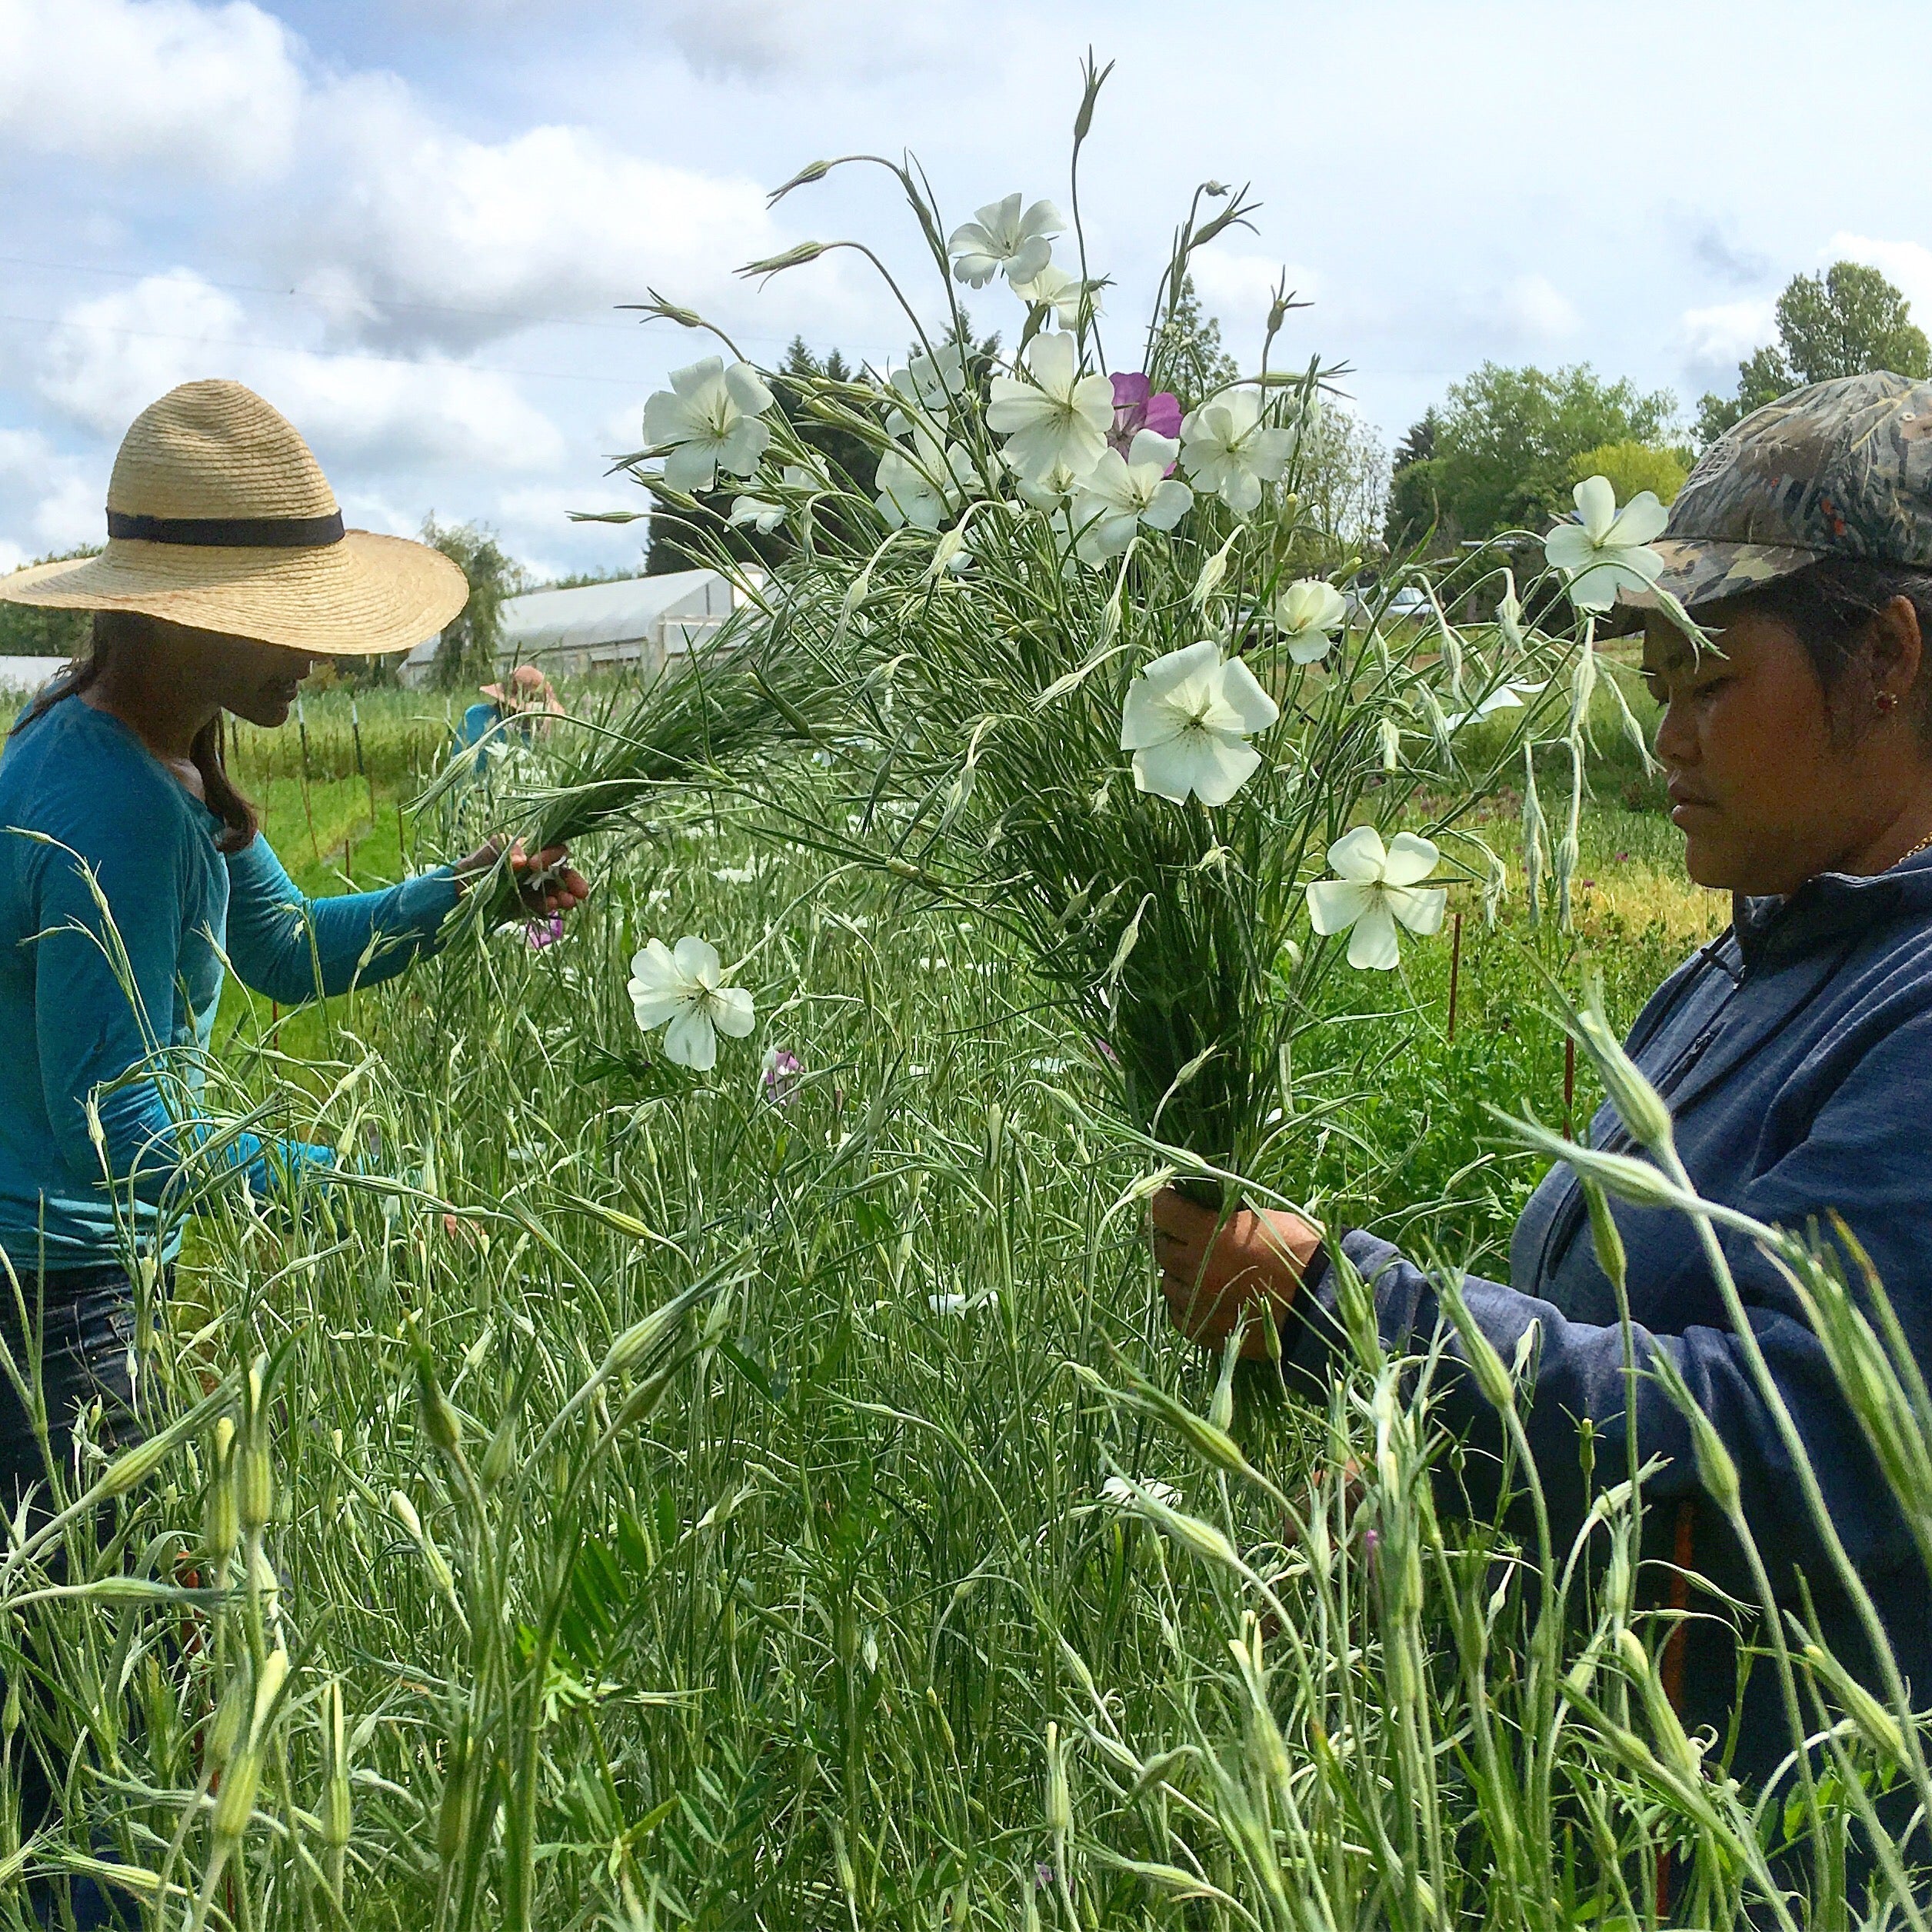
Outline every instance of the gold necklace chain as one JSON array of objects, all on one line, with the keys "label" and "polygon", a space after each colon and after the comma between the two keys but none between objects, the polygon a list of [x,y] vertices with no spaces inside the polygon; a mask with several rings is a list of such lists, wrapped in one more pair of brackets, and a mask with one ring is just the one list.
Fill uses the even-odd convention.
[{"label": "gold necklace chain", "polygon": [[1929,834],[1893,863],[1894,867],[1904,863],[1932,848],[1932,834]]}]

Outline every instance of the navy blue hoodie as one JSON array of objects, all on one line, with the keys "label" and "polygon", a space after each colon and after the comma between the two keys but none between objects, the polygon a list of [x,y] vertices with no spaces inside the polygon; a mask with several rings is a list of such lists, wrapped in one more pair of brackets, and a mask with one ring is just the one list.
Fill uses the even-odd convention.
[{"label": "navy blue hoodie", "polygon": [[[1822,874],[1787,898],[1739,901],[1733,928],[1675,971],[1638,1017],[1627,1049],[1671,1106],[1680,1155],[1705,1198],[1795,1231],[1836,1210],[1868,1252],[1923,1371],[1932,1369],[1932,854],[1870,878]],[[1626,1471],[1624,1356],[1612,1289],[1597,1261],[1580,1189],[1567,1167],[1555,1168],[1534,1194],[1514,1234],[1509,1286],[1469,1278],[1464,1291],[1474,1318],[1507,1362],[1531,1321],[1541,1324],[1526,1424],[1561,1550],[1581,1527],[1588,1503],[1578,1454],[1578,1419],[1594,1424],[1598,1481],[1616,1482]],[[1737,1462],[1745,1516],[1777,1592],[1795,1607],[1805,1577],[1834,1651],[1862,1674],[1868,1655],[1687,1217],[1618,1203],[1613,1210],[1627,1252],[1627,1287],[1640,1358],[1667,1349]],[[1887,1485],[1787,1284],[1746,1237],[1731,1235],[1724,1246],[1749,1317],[1804,1443],[1839,1536],[1874,1598],[1916,1705],[1932,1702],[1932,1590]],[[1341,1244],[1374,1294],[1383,1344],[1394,1353],[1421,1348],[1434,1332],[1440,1312],[1434,1282],[1384,1241],[1352,1231]],[[1636,1425],[1641,1455],[1668,1457],[1668,1468],[1645,1486],[1651,1524],[1669,1524],[1700,1493],[1687,1426],[1653,1378],[1639,1381]],[[1495,1504],[1500,1424],[1466,1372],[1441,1384],[1439,1417],[1470,1440],[1464,1485],[1478,1511]],[[1724,1732],[1736,1684],[1729,1639],[1713,1620],[1697,1619],[1687,1640],[1684,1717]],[[1285,1340],[1291,1381],[1325,1383],[1342,1340],[1332,1271],[1324,1268],[1298,1300],[1304,1317]],[[1754,1670],[1744,1702],[1735,1769],[1761,1780],[1792,1746],[1769,1662]],[[1694,1567],[1748,1602],[1757,1600],[1734,1539],[1707,1498],[1690,1517]],[[1589,1130],[1594,1146],[1628,1150],[1628,1138],[1607,1105]]]}]

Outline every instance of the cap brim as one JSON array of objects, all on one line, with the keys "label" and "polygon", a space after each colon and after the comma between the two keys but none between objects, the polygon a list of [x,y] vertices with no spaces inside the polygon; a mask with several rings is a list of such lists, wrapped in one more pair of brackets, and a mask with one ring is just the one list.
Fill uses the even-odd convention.
[{"label": "cap brim", "polygon": [[337,544],[293,549],[195,546],[114,538],[98,558],[34,566],[0,579],[0,600],[46,608],[135,611],[182,625],[328,656],[381,655],[412,648],[448,624],[468,601],[468,585],[459,567],[440,552],[412,540],[351,530]]},{"label": "cap brim", "polygon": [[1821,553],[1807,548],[1744,542],[1664,538],[1648,546],[1663,560],[1664,569],[1653,586],[1642,590],[1619,588],[1614,616],[1623,620],[1610,627],[1613,631],[1637,628],[1644,613],[1664,608],[1662,593],[1668,593],[1687,610],[1744,595],[1813,565]]}]

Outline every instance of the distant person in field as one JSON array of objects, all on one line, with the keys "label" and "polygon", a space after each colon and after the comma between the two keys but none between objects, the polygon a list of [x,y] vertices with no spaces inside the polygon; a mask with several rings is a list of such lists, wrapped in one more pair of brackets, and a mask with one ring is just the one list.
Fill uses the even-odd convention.
[{"label": "distant person in field", "polygon": [[[78,1485],[72,1429],[77,1409],[101,1401],[95,1441],[109,1451],[139,1437],[131,1370],[132,1268],[172,1261],[185,1188],[225,1171],[265,1197],[334,1159],[329,1148],[216,1133],[198,1107],[226,961],[258,993],[290,1004],[391,978],[431,952],[468,879],[496,865],[500,843],[386,890],[310,901],[291,882],[223,764],[224,715],[278,728],[318,658],[398,651],[454,618],[468,595],[456,565],[423,545],[345,528],[331,491],[300,435],[269,405],[238,383],[211,380],[179,387],[142,414],[123,440],[109,485],[105,554],[0,578],[0,599],[95,612],[92,651],[32,701],[0,754],[0,1338],[24,1371],[36,1342],[50,1433],[45,1453],[11,1377],[0,1374],[0,1504],[10,1517],[53,1465]],[[508,856],[532,914],[561,914],[587,894],[561,847],[530,857],[515,846]],[[46,1804],[27,1767],[26,1810]]]},{"label": "distant person in field", "polygon": [[[1680,1155],[1704,1197],[1796,1232],[1840,1215],[1883,1281],[1922,1372],[1932,1380],[1932,385],[1880,372],[1813,385],[1751,415],[1706,451],[1671,508],[1661,580],[1718,646],[1700,648],[1645,593],[1631,599],[1644,631],[1644,672],[1664,711],[1655,742],[1692,879],[1733,893],[1734,924],[1671,976],[1637,1018],[1627,1049],[1672,1108]],[[1686,1217],[1617,1204],[1639,1364],[1667,1351],[1737,1464],[1745,1517],[1785,1604],[1798,1611],[1807,1584],[1827,1644],[1856,1670],[1871,1657]],[[1468,1307],[1506,1363],[1532,1328],[1528,1431],[1561,1549],[1580,1529],[1590,1501],[1578,1457],[1580,1426],[1591,1424],[1599,1483],[1626,1469],[1625,1357],[1611,1284],[1599,1267],[1577,1181],[1560,1165],[1537,1188],[1515,1229],[1509,1282],[1467,1281]],[[1370,1232],[1317,1229],[1291,1213],[1217,1217],[1168,1190],[1152,1211],[1164,1288],[1177,1324],[1208,1345],[1262,1300],[1278,1318],[1290,1382],[1318,1392],[1347,1358],[1330,1253],[1337,1246],[1371,1290],[1383,1344],[1398,1353],[1425,1346],[1438,1325],[1437,1290],[1427,1273]],[[1917,1704],[1932,1700],[1932,1591],[1900,1511],[1787,1282],[1746,1238],[1727,1235],[1727,1259],[1847,1550],[1874,1601]],[[1639,1380],[1634,1424],[1641,1457],[1668,1459],[1646,1487],[1661,1557],[1754,1601],[1740,1549],[1717,1507],[1700,1492],[1687,1425],[1653,1377]],[[1686,1719],[1724,1737],[1736,1684],[1730,1641],[1720,1618],[1691,1623],[1681,1675]],[[1486,1512],[1497,1502],[1502,1434],[1470,1375],[1438,1381],[1438,1415],[1467,1434],[1469,1500]],[[1760,1659],[1744,1700],[1735,1769],[1761,1782],[1791,1747],[1774,1669]],[[1630,1150],[1630,1138],[1607,1106],[1589,1131],[1597,1148]]]},{"label": "distant person in field", "polygon": [[491,744],[507,744],[512,734],[525,742],[546,728],[549,718],[565,715],[551,681],[533,664],[517,665],[505,679],[480,686],[481,701],[468,707],[457,733],[455,751],[478,747],[475,768],[481,772]]}]

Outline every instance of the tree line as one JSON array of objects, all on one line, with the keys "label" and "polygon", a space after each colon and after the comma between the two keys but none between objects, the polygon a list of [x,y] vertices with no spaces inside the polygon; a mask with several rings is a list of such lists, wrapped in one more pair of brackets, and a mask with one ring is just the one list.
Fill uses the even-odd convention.
[{"label": "tree line", "polygon": [[[1303,491],[1320,499],[1323,523],[1357,555],[1445,552],[1514,530],[1541,531],[1569,509],[1574,484],[1591,474],[1606,475],[1622,500],[1648,488],[1667,504],[1674,498],[1699,451],[1755,409],[1799,386],[1881,368],[1918,379],[1932,374],[1932,351],[1903,293],[1874,268],[1842,261],[1820,275],[1794,276],[1775,304],[1776,339],[1741,360],[1734,394],[1704,395],[1688,427],[1673,393],[1601,377],[1587,364],[1547,371],[1484,363],[1411,426],[1389,458],[1371,427],[1347,409],[1329,408],[1316,421]],[[472,591],[469,607],[444,634],[436,660],[436,681],[455,687],[492,673],[505,600],[538,585],[484,524],[444,524],[431,516],[422,535],[461,566]],[[876,458],[860,438],[805,417],[787,377],[850,381],[863,406],[869,379],[834,348],[821,355],[795,337],[774,388],[777,401],[836,475],[868,491]],[[0,602],[0,653],[65,658],[85,651],[88,615]],[[1240,375],[1214,320],[1189,285],[1167,325],[1180,334],[1204,393]],[[661,573],[701,566],[706,553],[693,531],[660,511],[649,518],[646,551],[638,568],[606,576]],[[708,532],[749,562],[777,564],[790,538],[728,525],[734,489],[702,501],[717,516]],[[1001,348],[998,335],[978,338],[964,317],[958,338],[975,380],[985,380]],[[601,580],[595,576],[561,579],[551,588]]]}]

